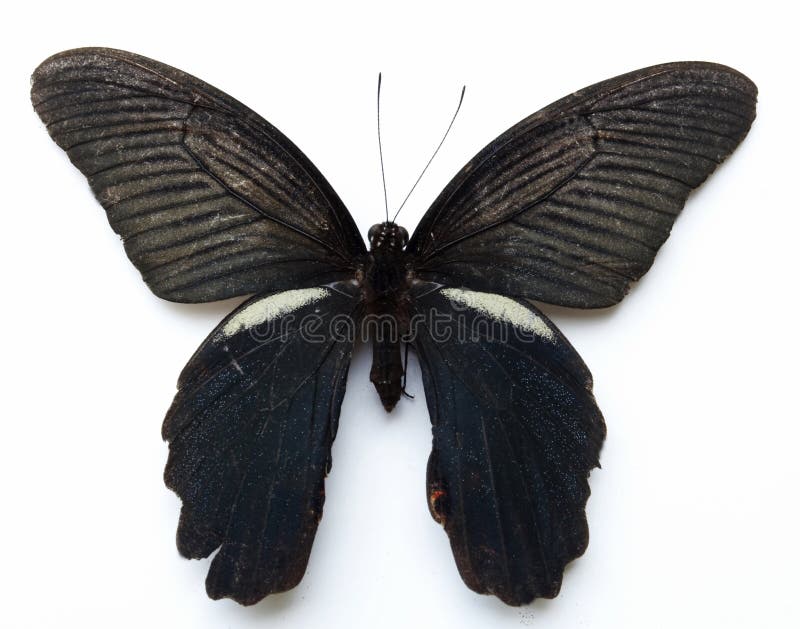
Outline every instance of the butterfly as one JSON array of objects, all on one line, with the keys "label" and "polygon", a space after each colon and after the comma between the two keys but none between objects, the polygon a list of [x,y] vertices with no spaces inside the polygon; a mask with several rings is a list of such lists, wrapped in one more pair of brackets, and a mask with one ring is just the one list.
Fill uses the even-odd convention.
[{"label": "butterfly", "polygon": [[371,378],[386,410],[391,410],[404,393],[404,350],[413,349],[420,363],[433,437],[427,472],[427,498],[431,514],[446,530],[459,572],[467,586],[515,606],[558,594],[566,564],[584,553],[589,539],[585,512],[590,471],[597,466],[607,427],[594,399],[590,372],[568,341],[532,301],[583,309],[611,307],[648,270],[688,196],[740,143],[754,121],[757,89],[747,77],[729,67],[705,62],[668,63],[634,71],[575,92],[519,122],[482,149],[439,194],[412,235],[389,219],[370,228],[366,244],[341,199],[309,159],[274,126],[228,95],[198,79],[157,61],[119,50],[88,47],[59,53],[43,62],[33,73],[31,99],[50,135],[85,176],[134,265],[155,295],[174,302],[198,303],[254,294],[212,331],[180,374],[177,393],[163,423],[163,438],[170,443],[164,481],[182,500],[176,546],[188,558],[213,557],[205,585],[210,598],[229,597],[245,605],[296,586],[303,576],[324,504],[324,488],[355,340],[366,328],[374,344]]}]

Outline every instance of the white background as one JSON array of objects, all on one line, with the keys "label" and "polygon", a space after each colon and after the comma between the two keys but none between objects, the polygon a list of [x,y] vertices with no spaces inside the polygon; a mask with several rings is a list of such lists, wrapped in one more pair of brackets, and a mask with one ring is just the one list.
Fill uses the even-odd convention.
[{"label": "white background", "polygon": [[[623,2],[563,3],[257,3],[174,4],[165,1],[21,3],[2,9],[2,229],[2,360],[0,622],[2,627],[570,627],[797,627],[798,545],[797,261],[798,215],[798,21],[777,3]],[[400,218],[411,229],[440,189],[477,150],[517,120],[571,91],[629,70],[665,61],[699,59],[723,62],[748,74],[760,87],[758,118],[745,143],[689,202],[652,269],[619,307],[587,313],[545,308],[589,364],[609,430],[601,469],[591,474],[590,549],[568,568],[559,598],[516,609],[470,591],[460,582],[445,534],[427,513],[424,478],[431,434],[417,365],[411,367],[409,389],[418,395],[386,416],[368,380],[369,351],[359,347],[351,369],[322,520],[305,578],[296,589],[249,608],[205,598],[204,579],[209,562],[180,559],[173,543],[180,501],[161,484],[167,450],[158,433],[179,371],[201,340],[238,301],[195,306],[170,304],[149,294],[80,174],[50,139],[28,103],[28,77],[37,64],[54,52],[90,44],[136,51],[196,74],[253,107],[295,141],[330,180],[365,232],[383,213],[374,122],[377,72],[384,72],[384,142],[390,203],[397,206],[443,132],[465,82],[467,97],[450,138]]]}]

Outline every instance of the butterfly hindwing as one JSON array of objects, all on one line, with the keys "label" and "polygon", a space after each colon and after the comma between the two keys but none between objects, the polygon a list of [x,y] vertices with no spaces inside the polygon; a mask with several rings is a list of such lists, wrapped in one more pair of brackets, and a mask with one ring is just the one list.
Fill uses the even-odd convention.
[{"label": "butterfly hindwing", "polygon": [[494,294],[422,284],[417,287],[412,343],[418,353],[433,431],[433,447],[428,466],[428,499],[432,516],[443,525],[448,534],[459,571],[466,584],[477,592],[494,594],[510,605],[524,604],[536,597],[553,597],[558,593],[565,564],[584,553],[589,538],[584,510],[589,493],[587,478],[591,469],[597,466],[606,426],[593,398],[591,376],[579,356],[552,323],[527,302]]},{"label": "butterfly hindwing", "polygon": [[756,87],[747,77],[725,66],[700,62],[677,62],[643,69],[590,86],[549,106],[518,123],[485,147],[456,175],[424,215],[407,248],[416,259],[415,267],[421,279],[504,294],[523,296],[558,305],[588,308],[609,306],[621,300],[631,284],[648,270],[691,191],[703,182],[744,138],[755,116]]},{"label": "butterfly hindwing", "polygon": [[123,239],[127,253],[155,294],[176,302],[203,302],[259,292],[311,286],[349,278],[365,248],[353,220],[335,192],[309,159],[276,128],[233,98],[182,71],[129,52],[100,48],[88,48],[62,52],[44,61],[33,74],[31,96],[35,108],[53,138],[88,179],[113,228]]},{"label": "butterfly hindwing", "polygon": [[253,604],[268,594],[294,588],[304,573],[324,501],[324,479],[331,465],[330,450],[336,431],[354,339],[353,327],[358,318],[358,302],[347,283],[261,295],[246,302],[217,327],[190,360],[179,379],[179,390],[164,422],[163,433],[171,448],[164,481],[183,501],[177,539],[180,554],[192,558],[206,557],[219,547],[208,574],[207,591],[212,598],[230,597],[244,604]]}]

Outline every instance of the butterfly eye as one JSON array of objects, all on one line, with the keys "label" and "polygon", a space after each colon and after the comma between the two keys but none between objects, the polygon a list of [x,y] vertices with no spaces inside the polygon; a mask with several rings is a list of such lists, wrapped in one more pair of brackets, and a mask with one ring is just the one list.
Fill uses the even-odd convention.
[{"label": "butterfly eye", "polygon": [[403,247],[408,243],[409,237],[408,231],[404,228],[400,226],[398,226],[398,232],[400,236],[402,245]]},{"label": "butterfly eye", "polygon": [[368,239],[371,243],[375,238],[377,238],[381,231],[381,224],[375,224],[369,229],[368,234]]}]

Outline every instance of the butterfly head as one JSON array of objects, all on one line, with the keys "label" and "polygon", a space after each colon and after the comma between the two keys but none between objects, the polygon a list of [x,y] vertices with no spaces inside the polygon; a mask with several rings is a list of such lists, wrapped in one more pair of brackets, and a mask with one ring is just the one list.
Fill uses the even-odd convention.
[{"label": "butterfly head", "polygon": [[409,234],[405,228],[390,221],[381,223],[376,224],[371,227],[368,233],[368,238],[371,250],[398,251],[403,249],[409,241]]}]

